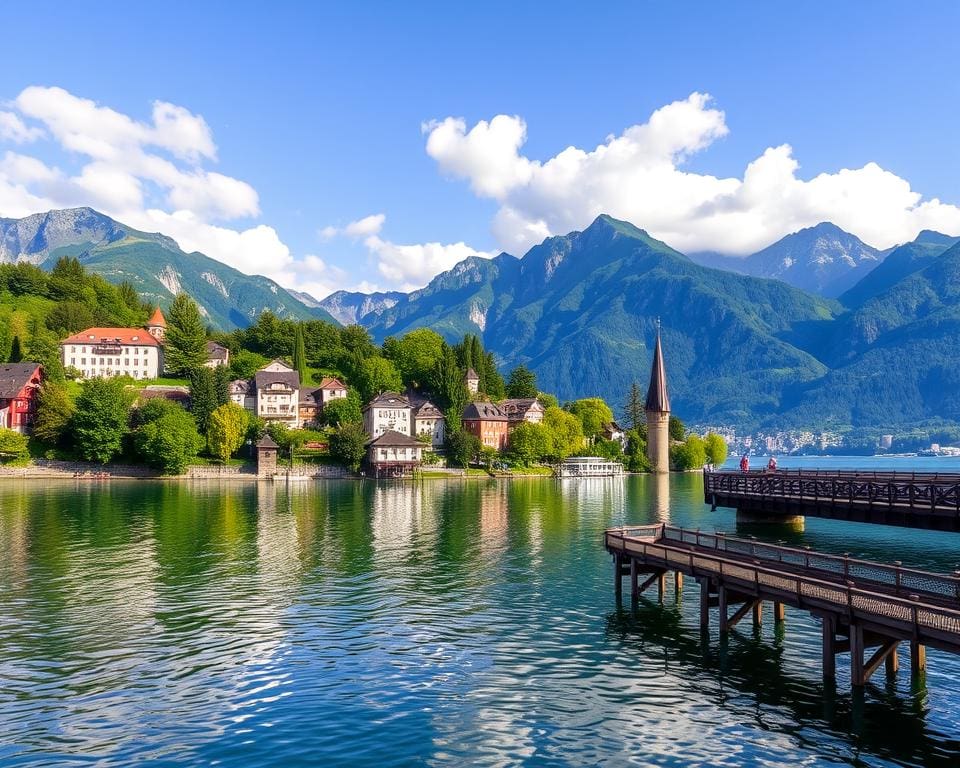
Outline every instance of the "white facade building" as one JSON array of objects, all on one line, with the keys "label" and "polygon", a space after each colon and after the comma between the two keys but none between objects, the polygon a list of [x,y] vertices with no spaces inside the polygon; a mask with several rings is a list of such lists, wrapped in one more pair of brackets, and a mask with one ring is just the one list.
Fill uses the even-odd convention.
[{"label": "white facade building", "polygon": [[161,375],[163,368],[163,350],[159,340],[144,329],[94,327],[70,336],[60,343],[62,364],[66,367],[72,367],[80,371],[84,378],[102,377],[108,378],[120,375],[127,375],[136,379],[155,379]]},{"label": "white facade building", "polygon": [[381,394],[365,406],[363,412],[365,432],[372,438],[376,438],[388,431],[393,431],[407,436],[411,436],[411,416],[412,408],[407,397],[395,392],[386,392]]}]

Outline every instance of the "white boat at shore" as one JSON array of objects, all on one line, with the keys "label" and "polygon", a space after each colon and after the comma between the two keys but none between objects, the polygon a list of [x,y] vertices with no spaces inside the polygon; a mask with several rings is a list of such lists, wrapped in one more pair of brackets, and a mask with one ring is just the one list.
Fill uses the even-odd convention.
[{"label": "white boat at shore", "polygon": [[619,476],[624,473],[624,468],[622,463],[605,459],[601,457],[589,456],[570,457],[556,467],[555,473],[557,477],[563,478],[568,477],[600,477]]}]

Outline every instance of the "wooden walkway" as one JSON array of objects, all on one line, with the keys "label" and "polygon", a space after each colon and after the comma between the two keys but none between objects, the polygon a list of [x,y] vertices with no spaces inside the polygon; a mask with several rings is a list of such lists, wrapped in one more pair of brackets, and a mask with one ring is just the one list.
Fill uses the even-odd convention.
[{"label": "wooden walkway", "polygon": [[727,632],[748,614],[760,625],[764,601],[773,604],[774,621],[784,621],[786,605],[808,611],[821,619],[823,674],[828,681],[835,678],[837,653],[850,652],[852,685],[862,687],[882,663],[890,675],[897,671],[897,648],[902,641],[910,645],[911,672],[918,676],[925,670],[926,646],[960,654],[960,575],[945,575],[832,555],[656,524],[605,531],[605,547],[614,556],[615,590],[620,596],[623,576],[629,576],[633,599],[655,584],[662,601],[667,574],[672,572],[678,592],[686,575],[695,578],[700,586],[700,628],[709,627],[711,608],[718,608],[720,632]]},{"label": "wooden walkway", "polygon": [[808,516],[960,532],[960,475],[929,473],[888,473],[803,470],[779,470],[775,472],[704,471],[704,499],[713,506],[733,507],[742,513],[781,516]]}]

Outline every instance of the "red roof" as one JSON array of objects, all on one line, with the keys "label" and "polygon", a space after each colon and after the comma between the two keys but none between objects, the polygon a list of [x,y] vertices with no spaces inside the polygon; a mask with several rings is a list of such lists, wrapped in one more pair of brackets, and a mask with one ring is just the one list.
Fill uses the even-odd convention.
[{"label": "red roof", "polygon": [[320,383],[319,389],[346,389],[346,386],[336,378],[328,377],[324,377]]},{"label": "red roof", "polygon": [[166,327],[166,322],[163,314],[160,308],[158,306],[147,323],[148,326],[153,326]]},{"label": "red roof", "polygon": [[64,339],[60,344],[98,344],[119,343],[123,345],[130,345],[160,347],[160,343],[157,339],[145,330],[136,328],[120,328],[94,327],[85,330]]}]

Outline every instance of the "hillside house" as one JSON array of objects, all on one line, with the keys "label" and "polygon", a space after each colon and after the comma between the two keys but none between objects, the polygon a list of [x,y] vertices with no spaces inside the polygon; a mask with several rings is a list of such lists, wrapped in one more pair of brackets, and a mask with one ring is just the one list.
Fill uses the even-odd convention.
[{"label": "hillside house", "polygon": [[163,371],[163,350],[160,340],[149,329],[93,327],[72,335],[60,342],[61,360],[64,366],[77,369],[84,378],[102,377],[109,378],[120,375],[127,375],[136,379],[156,379]]},{"label": "hillside house", "polygon": [[300,426],[299,414],[300,386],[299,374],[280,360],[275,360],[255,373],[254,382],[256,405],[255,415],[265,420],[284,423],[292,429]]},{"label": "hillside house", "polygon": [[388,429],[380,435],[369,442],[367,448],[367,465],[374,477],[402,477],[411,473],[415,468],[421,464],[424,445],[410,436],[393,430]]},{"label": "hillside house", "polygon": [[37,399],[43,376],[42,367],[36,362],[0,363],[0,428],[11,429],[24,435],[31,431],[37,408]]},{"label": "hillside house", "polygon": [[479,438],[482,445],[499,451],[506,448],[508,441],[508,416],[497,405],[487,402],[473,402],[466,406],[462,420],[463,429]]},{"label": "hillside house", "polygon": [[252,381],[243,379],[239,379],[230,382],[229,389],[229,396],[231,401],[251,412],[256,412],[256,392],[255,387]]},{"label": "hillside house", "polygon": [[225,366],[229,365],[229,349],[218,343],[213,341],[206,341],[206,347],[207,359],[204,364],[206,367],[214,369],[220,366]]},{"label": "hillside house", "polygon": [[388,431],[393,431],[410,437],[411,425],[411,414],[412,410],[409,399],[404,395],[394,392],[383,392],[366,405],[363,410],[363,417],[364,429],[371,438],[375,439]]},{"label": "hillside house", "polygon": [[622,449],[626,451],[627,443],[626,431],[617,422],[613,421],[604,425],[601,430],[600,435],[603,439],[619,443]]},{"label": "hillside house", "polygon": [[335,378],[325,376],[321,381],[319,387],[309,390],[302,390],[299,406],[300,419],[302,424],[317,423],[325,406],[332,401],[338,399],[343,399],[347,397],[347,386]]},{"label": "hillside house", "polygon": [[508,417],[508,428],[512,429],[520,423],[525,422],[536,424],[542,423],[545,409],[537,398],[514,398],[501,401],[498,405]]},{"label": "hillside house", "polygon": [[445,439],[445,419],[442,411],[429,401],[422,399],[411,408],[411,434],[415,437],[423,435],[430,435],[430,446],[435,449],[442,449]]}]

